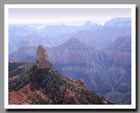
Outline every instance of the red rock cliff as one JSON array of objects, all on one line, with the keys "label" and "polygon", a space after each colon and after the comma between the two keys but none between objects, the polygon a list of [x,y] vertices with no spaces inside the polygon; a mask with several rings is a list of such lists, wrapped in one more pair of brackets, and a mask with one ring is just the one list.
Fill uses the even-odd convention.
[{"label": "red rock cliff", "polygon": [[49,62],[48,57],[46,51],[45,47],[44,49],[40,44],[37,49],[35,62],[38,69],[49,69],[51,67],[51,63]]}]

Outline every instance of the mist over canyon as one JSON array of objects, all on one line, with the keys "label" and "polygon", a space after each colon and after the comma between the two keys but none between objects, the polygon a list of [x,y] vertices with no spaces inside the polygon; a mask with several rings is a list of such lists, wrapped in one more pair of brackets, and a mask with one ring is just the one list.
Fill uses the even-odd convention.
[{"label": "mist over canyon", "polygon": [[[86,87],[91,90],[104,97],[114,102],[122,104],[131,104],[131,18],[113,18],[105,23],[104,25],[100,25],[94,24],[88,20],[84,25],[79,26],[60,24],[62,25],[51,25],[42,27],[38,27],[38,25],[9,25],[9,61],[12,62],[12,61],[21,62],[21,61],[28,62],[21,65],[19,64],[15,67],[14,71],[9,71],[9,77],[12,78],[16,75],[23,72],[29,68],[32,64],[35,59],[37,46],[41,44],[47,50],[48,58],[54,68],[65,76],[71,78],[69,79],[75,80],[79,79],[84,81]],[[13,66],[10,63],[9,66]]]}]

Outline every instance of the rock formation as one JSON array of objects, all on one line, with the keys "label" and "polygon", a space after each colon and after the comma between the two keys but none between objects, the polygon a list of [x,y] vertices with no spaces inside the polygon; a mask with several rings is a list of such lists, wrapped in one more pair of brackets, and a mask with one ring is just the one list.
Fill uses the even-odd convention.
[{"label": "rock formation", "polygon": [[39,45],[37,49],[36,56],[35,63],[38,69],[49,69],[51,67],[51,63],[49,62],[48,57],[46,51],[46,49],[41,46],[43,45]]},{"label": "rock formation", "polygon": [[85,84],[83,80],[77,79],[79,80],[75,80],[76,83],[80,84],[80,85],[85,87]]},{"label": "rock formation", "polygon": [[[27,69],[26,65],[24,70],[26,70],[22,73],[20,69],[20,73],[15,72],[13,73],[13,77],[9,79],[9,104],[14,105],[23,105],[32,104],[30,105],[39,104],[45,105],[52,104],[57,104],[55,105],[62,104],[111,104],[116,104],[96,94],[96,93],[89,90],[85,87],[84,82],[83,80],[72,80],[66,77],[52,67],[50,61],[49,63],[48,57],[46,53],[46,51],[40,44],[38,48],[37,48],[35,64],[37,65],[34,68],[34,64]],[[19,69],[18,66],[15,70],[15,64],[11,63],[11,71],[13,70],[12,69],[17,71]],[[23,61],[23,65],[19,65],[23,67],[24,63]]]}]

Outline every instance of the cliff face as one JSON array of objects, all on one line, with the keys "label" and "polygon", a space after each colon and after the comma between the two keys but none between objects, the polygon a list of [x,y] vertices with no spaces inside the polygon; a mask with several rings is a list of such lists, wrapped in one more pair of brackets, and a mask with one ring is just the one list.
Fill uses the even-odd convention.
[{"label": "cliff face", "polygon": [[37,49],[36,55],[36,59],[35,62],[38,69],[49,69],[51,67],[51,63],[48,61],[48,57],[46,53],[46,49],[44,48],[43,48],[40,44]]},{"label": "cliff face", "polygon": [[9,83],[9,104],[115,104],[108,100],[101,96],[100,96],[93,92],[87,89],[84,84],[84,81],[80,80],[75,80],[75,81],[68,79],[70,78],[65,77],[51,66],[46,53],[45,49],[41,46],[40,45],[37,49],[36,60],[35,65],[30,68],[23,73],[19,74],[14,79],[10,78]]}]

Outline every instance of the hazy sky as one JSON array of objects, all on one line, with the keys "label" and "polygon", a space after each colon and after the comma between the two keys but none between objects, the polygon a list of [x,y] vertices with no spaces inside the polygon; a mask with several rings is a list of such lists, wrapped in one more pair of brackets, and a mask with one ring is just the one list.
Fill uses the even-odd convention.
[{"label": "hazy sky", "polygon": [[66,24],[82,24],[83,21],[87,21],[89,20],[93,22],[93,23],[102,24],[106,21],[112,18],[117,17],[131,17],[131,9],[129,8],[85,8],[87,9],[80,8],[76,9],[78,8],[9,8],[9,20],[8,20],[10,24],[29,24],[33,23],[44,24],[52,23],[63,22]]}]

